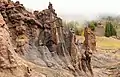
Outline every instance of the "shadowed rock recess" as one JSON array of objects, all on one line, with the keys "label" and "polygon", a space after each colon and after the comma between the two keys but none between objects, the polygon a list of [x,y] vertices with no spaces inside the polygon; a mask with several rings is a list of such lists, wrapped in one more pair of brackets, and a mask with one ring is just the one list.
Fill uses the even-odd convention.
[{"label": "shadowed rock recess", "polygon": [[75,36],[73,32],[63,27],[61,18],[57,17],[57,15],[55,12],[51,3],[49,3],[48,9],[47,9],[40,11],[34,11],[34,13],[32,13],[28,12],[22,4],[18,1],[14,3],[15,2],[4,0],[0,0],[0,51],[0,77],[93,77],[94,74],[93,74],[91,66],[91,57],[92,53],[95,49],[96,44],[95,40],[95,36],[94,34],[89,27],[86,27],[84,32],[85,38],[84,44],[81,44],[79,40],[76,43],[76,39]]}]

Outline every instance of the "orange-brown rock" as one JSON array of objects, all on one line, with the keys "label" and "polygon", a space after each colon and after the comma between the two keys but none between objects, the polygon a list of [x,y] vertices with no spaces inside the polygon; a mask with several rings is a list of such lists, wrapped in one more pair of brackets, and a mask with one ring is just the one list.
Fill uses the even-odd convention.
[{"label": "orange-brown rock", "polygon": [[[15,2],[9,2],[6,7],[4,2],[0,7],[1,18],[0,19],[0,35],[1,33],[0,40],[0,55],[1,67],[6,67],[14,65],[18,63],[18,66],[15,66],[20,70],[21,70],[20,74],[22,74],[18,77],[30,76],[35,77],[35,73],[37,77],[57,77],[57,75],[60,77],[66,77],[81,76],[81,75],[86,76],[86,71],[88,70],[84,70],[85,68],[89,69],[88,71],[92,74],[91,67],[90,62],[91,64],[91,56],[85,53],[88,52],[87,48],[90,48],[92,51],[95,46],[96,45],[92,45],[95,44],[94,39],[95,41],[94,33],[93,35],[92,31],[85,30],[85,49],[82,49],[82,45],[76,43],[76,38],[74,33],[72,33],[68,28],[67,30],[63,27],[62,23],[62,19],[58,17],[53,8],[53,4],[49,3],[48,9],[43,10],[39,12],[40,11],[35,11],[34,14],[28,12],[21,3],[17,1],[16,4]],[[31,63],[35,63],[33,65],[33,69],[37,70],[35,71],[29,71],[25,70],[27,65],[28,66],[33,64]],[[41,67],[43,67],[41,71],[37,67],[37,65]],[[41,72],[46,75],[39,75],[39,72]],[[55,70],[59,70],[59,72],[57,74]],[[49,68],[50,70],[47,69],[47,73],[45,68]],[[63,70],[68,72],[63,73]],[[14,55],[13,57],[13,53],[17,55],[16,56]],[[54,74],[52,73],[54,68]],[[12,72],[15,72],[19,70],[16,70]],[[70,76],[71,72],[73,74]],[[91,39],[93,39],[94,38],[93,42]]]},{"label": "orange-brown rock", "polygon": [[[7,25],[6,25],[4,20],[3,19],[2,15],[0,13],[0,68],[9,68],[16,67],[16,62],[14,57],[12,53],[13,48],[11,48],[12,45],[9,38],[10,38],[10,36],[8,30],[9,32]],[[4,27],[1,26],[4,25]]]},{"label": "orange-brown rock", "polygon": [[0,0],[0,2],[3,2],[8,3],[10,1],[8,0]]},{"label": "orange-brown rock", "polygon": [[96,38],[95,34],[89,27],[85,27],[84,32],[85,41],[84,42],[85,49],[89,49],[89,51],[92,50],[92,51],[96,51]]}]

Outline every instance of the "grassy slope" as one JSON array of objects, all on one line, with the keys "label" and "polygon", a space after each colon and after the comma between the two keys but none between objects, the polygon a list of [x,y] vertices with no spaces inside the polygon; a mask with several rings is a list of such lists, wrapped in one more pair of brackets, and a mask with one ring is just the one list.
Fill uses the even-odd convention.
[{"label": "grassy slope", "polygon": [[[116,49],[120,48],[120,40],[114,39],[114,38],[100,37],[97,36],[96,39],[97,37],[96,41],[97,39],[97,46],[98,48],[107,49]],[[84,37],[80,36],[77,36],[77,39],[82,39],[80,40],[84,41]]]}]

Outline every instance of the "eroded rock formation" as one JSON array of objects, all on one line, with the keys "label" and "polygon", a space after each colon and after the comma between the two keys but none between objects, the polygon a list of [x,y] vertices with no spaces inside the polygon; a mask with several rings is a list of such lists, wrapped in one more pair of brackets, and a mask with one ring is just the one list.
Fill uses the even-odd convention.
[{"label": "eroded rock formation", "polygon": [[[0,5],[0,11],[1,15],[0,26],[0,53],[1,54],[0,59],[0,67],[3,68],[14,67],[19,68],[18,59],[15,57],[18,56],[28,62],[31,62],[40,66],[51,69],[55,70],[59,70],[59,73],[60,73],[61,70],[69,71],[68,75],[66,71],[63,75],[59,74],[60,76],[59,77],[73,77],[73,75],[76,77],[82,76],[83,77],[89,77],[93,76],[93,74],[91,66],[91,56],[92,52],[91,51],[95,50],[96,43],[95,41],[95,37],[94,33],[89,29],[91,28],[85,28],[85,41],[83,45],[80,42],[76,43],[76,39],[74,33],[73,33],[69,30],[65,29],[62,24],[62,19],[58,17],[53,8],[52,4],[50,2],[48,7],[49,8],[39,12],[35,10],[33,14],[27,11],[25,8],[19,1],[15,2],[10,1],[7,3],[1,2]],[[21,77],[33,77],[37,76],[36,77],[58,77],[57,73],[54,75],[39,75],[35,74],[36,73],[33,71],[32,73],[30,72],[28,67],[24,66],[26,67],[28,72],[23,75],[21,73]],[[28,75],[31,74],[34,74],[33,76]],[[42,73],[47,73],[43,71],[42,71]],[[69,74],[74,74],[70,76]],[[19,63],[22,64],[22,63],[23,62]],[[12,56],[15,55],[17,56]]]},{"label": "eroded rock formation", "polygon": [[12,53],[13,49],[14,48],[11,48],[12,45],[9,38],[10,38],[10,36],[8,32],[9,29],[8,28],[6,24],[3,19],[2,15],[0,13],[0,68],[5,68],[10,69],[8,68],[16,67],[16,62],[14,57]]}]

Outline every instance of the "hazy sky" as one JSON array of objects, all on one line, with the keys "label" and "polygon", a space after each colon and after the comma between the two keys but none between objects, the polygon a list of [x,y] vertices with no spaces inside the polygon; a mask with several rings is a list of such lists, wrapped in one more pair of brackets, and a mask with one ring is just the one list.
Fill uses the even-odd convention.
[{"label": "hazy sky", "polygon": [[[120,0],[18,0],[22,3],[28,8],[34,9],[35,11],[35,9],[42,10],[46,8],[47,8],[49,1],[52,2],[53,6],[58,14],[64,18],[65,17],[67,19],[75,19],[84,18],[91,19],[95,18],[98,14],[108,13],[113,14],[120,14]],[[17,0],[12,0],[15,1]]]}]

